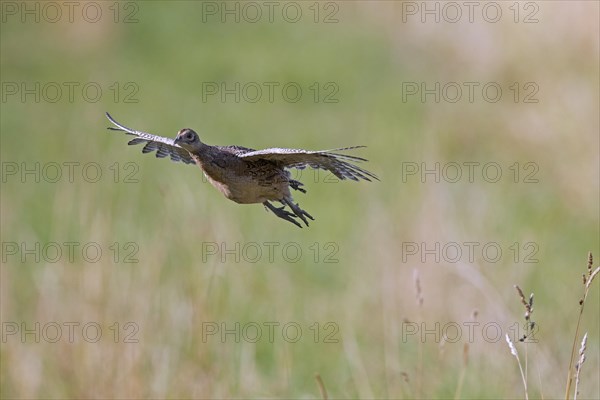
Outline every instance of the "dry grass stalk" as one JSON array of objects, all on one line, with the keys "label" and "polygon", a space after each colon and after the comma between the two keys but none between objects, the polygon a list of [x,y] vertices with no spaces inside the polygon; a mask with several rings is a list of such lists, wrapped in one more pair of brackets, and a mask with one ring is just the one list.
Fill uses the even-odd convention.
[{"label": "dry grass stalk", "polygon": [[580,371],[582,365],[585,361],[585,353],[587,341],[587,333],[586,331],[582,340],[581,345],[579,352],[579,359],[576,365],[576,372],[575,387],[574,400],[577,400],[577,397],[579,393]]},{"label": "dry grass stalk", "polygon": [[416,294],[417,302],[420,308],[423,306],[423,299],[421,287],[420,283],[420,279],[418,270],[414,269],[414,278]]},{"label": "dry grass stalk", "polygon": [[[514,285],[521,302],[525,309],[524,317],[525,319],[525,332],[523,336],[519,338],[519,342],[525,342],[528,337],[532,334],[535,323],[530,319],[533,312],[533,302],[534,294],[531,293],[528,300],[526,300],[524,293],[518,285]],[[517,357],[525,390],[525,397],[528,398],[528,348],[527,343],[525,349],[525,366],[524,371],[521,363],[513,343],[509,339],[507,334],[507,340],[511,349],[511,353]]]},{"label": "dry grass stalk", "polygon": [[[418,359],[416,379],[416,397],[421,398],[422,393],[423,371],[423,340],[419,340],[418,349]],[[414,271],[414,280],[416,293],[417,303],[419,307],[419,319],[421,323],[423,320],[422,309],[424,301],[421,288],[419,273],[416,268]]]},{"label": "dry grass stalk", "polygon": [[565,399],[568,400],[570,395],[573,377],[574,363],[576,345],[579,335],[579,331],[583,313],[584,307],[591,285],[595,278],[600,272],[600,266],[593,269],[593,257],[591,252],[588,253],[587,275],[583,274],[583,280],[584,292],[583,296],[579,301],[580,308],[572,348],[570,359],[565,395]]},{"label": "dry grass stalk", "polygon": [[315,379],[317,383],[321,397],[323,400],[327,400],[328,399],[328,395],[323,381],[320,375],[321,374],[316,373],[315,375]]},{"label": "dry grass stalk", "polygon": [[[469,344],[468,342],[464,344],[463,351],[463,363],[456,390],[454,398],[457,399],[461,398],[461,394],[464,381],[466,374],[468,364],[469,348]],[[476,321],[478,315],[478,311],[479,310],[475,309],[472,314],[471,318],[473,322]]]},{"label": "dry grass stalk", "polygon": [[528,393],[527,382],[517,350],[510,338],[508,334],[507,335],[506,333],[505,338],[510,349],[511,353],[517,360],[519,366],[523,384],[524,384],[525,394],[525,399],[528,400]]},{"label": "dry grass stalk", "polygon": [[526,322],[526,326],[525,333],[523,337],[519,338],[519,341],[524,342],[529,336],[535,325],[535,322],[531,321],[531,315],[533,312],[533,300],[535,294],[531,293],[528,301],[526,301],[522,289],[517,285],[513,285],[517,291],[520,298],[522,304],[524,305],[525,311],[524,317]]}]

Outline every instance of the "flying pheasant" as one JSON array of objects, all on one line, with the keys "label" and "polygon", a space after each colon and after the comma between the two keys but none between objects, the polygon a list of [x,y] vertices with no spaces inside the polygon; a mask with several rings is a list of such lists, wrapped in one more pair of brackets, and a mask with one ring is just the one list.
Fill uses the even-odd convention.
[{"label": "flying pheasant", "polygon": [[[363,180],[379,179],[373,174],[351,163],[368,160],[338,152],[365,147],[359,146],[317,151],[311,151],[300,149],[271,148],[258,151],[240,146],[212,146],[201,142],[196,132],[189,128],[181,129],[174,140],[131,129],[119,124],[106,112],[107,119],[116,127],[109,127],[110,130],[122,131],[136,137],[127,143],[133,145],[144,143],[143,153],[156,152],[156,157],[161,158],[169,156],[172,161],[199,165],[210,183],[229,199],[237,203],[244,204],[261,203],[277,216],[298,226],[302,227],[295,218],[301,219],[308,226],[307,218],[315,220],[310,214],[299,207],[292,198],[290,188],[306,193],[301,182],[291,179],[290,168],[303,169],[307,166],[317,169],[325,169],[340,179]],[[279,201],[283,207],[275,207],[270,201]],[[286,205],[292,212],[285,210]]]}]

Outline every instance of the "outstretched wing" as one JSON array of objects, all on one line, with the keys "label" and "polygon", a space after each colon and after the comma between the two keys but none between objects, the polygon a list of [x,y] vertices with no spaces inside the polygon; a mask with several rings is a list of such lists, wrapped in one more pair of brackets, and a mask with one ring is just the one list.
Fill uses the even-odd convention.
[{"label": "outstretched wing", "polygon": [[277,163],[280,167],[302,169],[308,166],[312,168],[328,170],[340,179],[349,179],[357,181],[361,179],[371,181],[371,178],[379,180],[377,176],[370,172],[359,167],[351,162],[358,162],[367,161],[366,159],[336,152],[361,148],[366,146],[356,146],[352,147],[318,151],[310,151],[299,149],[293,149],[273,148],[249,152],[237,156],[243,159],[249,161],[265,160]]},{"label": "outstretched wing", "polygon": [[240,146],[235,145],[232,145],[228,146],[213,146],[215,147],[222,151],[227,152],[239,157],[240,156],[255,151],[255,149],[248,148]]},{"label": "outstretched wing", "polygon": [[106,128],[110,130],[122,131],[129,135],[137,136],[135,138],[128,142],[128,145],[133,145],[145,143],[141,153],[149,153],[156,150],[156,158],[163,158],[169,156],[171,160],[177,162],[181,161],[187,164],[193,164],[195,163],[188,151],[176,144],[175,144],[173,139],[163,137],[154,135],[144,132],[133,130],[122,125],[117,122],[107,113],[105,114],[109,120],[116,128],[112,127]]}]

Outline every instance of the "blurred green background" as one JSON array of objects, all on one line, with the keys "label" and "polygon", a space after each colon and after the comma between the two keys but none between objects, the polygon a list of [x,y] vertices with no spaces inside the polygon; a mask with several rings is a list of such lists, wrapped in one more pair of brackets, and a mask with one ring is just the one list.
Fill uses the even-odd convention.
[{"label": "blurred green background", "polygon": [[[72,18],[65,3],[3,2],[1,32],[2,265],[1,270],[1,394],[3,398],[142,398],[321,397],[315,377],[319,373],[331,398],[516,398],[525,396],[518,366],[503,337],[523,335],[523,308],[512,285],[535,294],[536,343],[516,343],[522,362],[527,358],[530,397],[563,397],[588,251],[599,257],[599,27],[597,2],[500,2],[498,19],[479,2],[469,22],[469,9],[461,5],[461,17],[444,3],[398,2],[230,2],[155,1],[74,3]],[[192,127],[209,144],[320,149],[367,144],[355,154],[371,160],[363,166],[378,175],[382,182],[332,182],[324,173],[301,172],[308,194],[295,193],[296,201],[317,219],[302,230],[265,212],[261,205],[236,205],[210,186],[197,168],[144,155],[120,133],[107,131],[106,110],[126,126],[173,138],[182,127]],[[589,332],[587,359],[581,373],[580,398],[599,398],[599,289],[596,283],[587,302],[581,330]],[[501,167],[502,176],[495,183],[480,167],[488,162]],[[487,82],[503,91],[494,103],[481,92]],[[441,96],[407,93],[423,83]],[[496,261],[481,250],[487,243],[503,251]],[[234,94],[211,94],[206,90],[225,84]],[[434,169],[437,162],[446,175],[421,174],[421,168]],[[281,93],[285,84],[302,88],[297,102],[293,91]],[[479,163],[471,180],[465,163]],[[456,165],[461,166],[462,178],[453,183]],[[477,243],[472,260],[465,243]],[[78,243],[71,258],[67,250],[70,242]],[[264,82],[274,85],[272,102]],[[444,250],[462,249],[461,258]],[[66,323],[74,323],[72,342]],[[472,102],[465,82],[474,87]],[[54,341],[57,324],[63,336]],[[454,102],[457,85],[463,92]],[[255,87],[264,89],[257,101]]]}]

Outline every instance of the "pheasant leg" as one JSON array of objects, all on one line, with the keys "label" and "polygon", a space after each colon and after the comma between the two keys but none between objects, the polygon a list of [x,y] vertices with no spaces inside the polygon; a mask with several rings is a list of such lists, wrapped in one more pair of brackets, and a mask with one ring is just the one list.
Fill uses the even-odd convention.
[{"label": "pheasant leg", "polygon": [[301,191],[302,193],[306,193],[306,190],[300,187],[304,184],[300,182],[295,180],[290,180],[289,183],[290,187],[295,190]]},{"label": "pheasant leg", "polygon": [[298,204],[294,203],[292,200],[284,198],[282,202],[284,204],[289,206],[296,216],[297,216],[302,219],[302,221],[307,225],[305,226],[309,226],[309,225],[305,217],[305,216],[311,219],[311,221],[315,219],[308,213],[300,208]]},{"label": "pheasant leg", "polygon": [[278,208],[274,206],[270,203],[266,201],[262,204],[271,211],[277,216],[294,224],[301,228],[303,227],[298,223],[298,222],[293,219],[297,216],[293,214],[285,210],[284,211],[285,206]]}]

